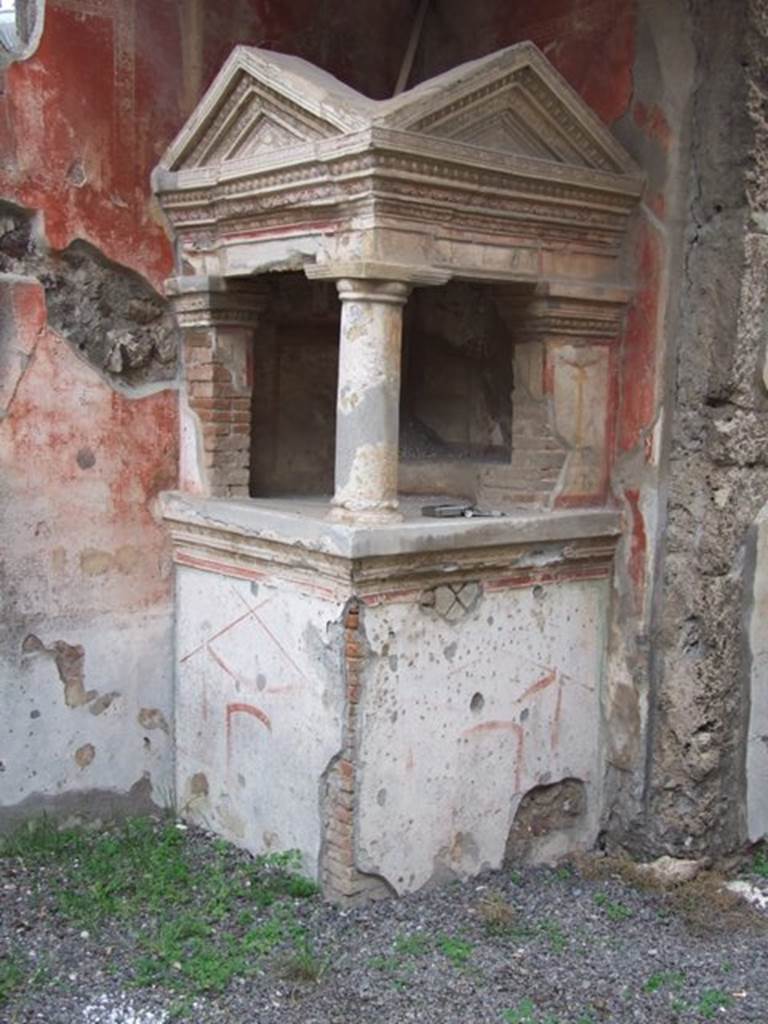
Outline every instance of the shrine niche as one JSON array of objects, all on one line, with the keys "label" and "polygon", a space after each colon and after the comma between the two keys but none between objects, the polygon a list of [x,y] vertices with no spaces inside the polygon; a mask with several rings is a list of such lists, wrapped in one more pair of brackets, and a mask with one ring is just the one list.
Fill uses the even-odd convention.
[{"label": "shrine niche", "polygon": [[[590,357],[582,355],[577,377],[606,415],[586,433],[567,408],[548,414],[542,443],[546,451],[551,432],[560,433],[562,463],[572,462],[562,494],[531,487],[529,468],[538,464],[511,443],[509,472],[463,474],[473,499],[490,489],[514,504],[535,493],[546,502],[599,500],[604,493],[604,464],[610,445],[609,382],[616,369],[605,347],[618,333],[628,294],[618,276],[627,220],[642,187],[638,171],[605,128],[532,45],[522,44],[434,79],[388,101],[371,101],[296,58],[237,47],[155,174],[155,189],[178,242],[181,273],[171,288],[184,322],[189,324],[195,296],[209,294],[233,316],[247,279],[258,292],[260,275],[290,270],[337,283],[341,297],[341,374],[347,368],[345,319],[369,319],[370,373],[388,366],[389,383],[370,415],[338,407],[335,506],[342,515],[396,516],[400,365],[385,355],[387,330],[401,336],[408,296],[414,288],[438,287],[452,280],[495,286],[496,320],[505,316],[510,359],[514,344],[536,336],[547,401],[557,402],[556,380],[565,373],[563,343],[600,348]],[[213,465],[194,467],[201,488],[213,494],[244,494],[251,453],[230,446],[226,452],[241,451],[242,473],[236,480]],[[371,391],[373,379],[339,380],[339,396]],[[202,319],[199,325],[226,332],[229,323]],[[513,425],[498,422],[496,449]],[[253,356],[256,370],[267,349],[257,342]],[[428,474],[434,489],[443,490],[439,474]],[[254,451],[274,438],[254,437]],[[417,303],[439,305],[441,301],[424,297]]]},{"label": "shrine niche", "polygon": [[[534,46],[525,43],[455,69],[387,101],[372,101],[299,59],[241,46],[235,50],[154,174],[154,188],[177,242],[177,269],[167,288],[185,337],[182,412],[182,491],[164,498],[178,572],[177,691],[177,800],[189,815],[254,849],[297,847],[330,896],[352,900],[411,890],[442,877],[466,876],[501,863],[524,794],[566,778],[581,786],[580,818],[547,840],[546,853],[590,843],[598,831],[602,794],[601,684],[611,565],[622,523],[609,494],[618,367],[615,350],[632,287],[622,276],[629,223],[644,184],[639,171],[608,131]],[[483,506],[494,519],[430,521],[420,510],[432,498]],[[209,782],[204,795],[189,788],[201,772]]]}]

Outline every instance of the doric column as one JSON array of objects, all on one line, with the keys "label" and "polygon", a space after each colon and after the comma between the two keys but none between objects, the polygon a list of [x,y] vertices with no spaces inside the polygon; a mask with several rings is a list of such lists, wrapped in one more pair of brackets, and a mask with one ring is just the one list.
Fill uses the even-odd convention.
[{"label": "doric column", "polygon": [[252,366],[254,331],[262,305],[261,295],[248,285],[233,284],[211,277],[174,278],[166,286],[178,322],[183,332],[183,353],[184,395],[186,402],[182,401],[181,475],[182,487],[212,496],[243,497],[249,494],[251,438]]},{"label": "doric column", "polygon": [[377,522],[398,519],[398,452],[402,325],[402,309],[411,287],[398,281],[343,278],[336,282],[342,304],[338,382],[335,469],[334,518]]}]

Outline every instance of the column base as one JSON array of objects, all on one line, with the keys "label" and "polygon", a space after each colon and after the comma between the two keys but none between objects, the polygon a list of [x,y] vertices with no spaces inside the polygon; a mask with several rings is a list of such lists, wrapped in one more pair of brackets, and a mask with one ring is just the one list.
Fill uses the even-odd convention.
[{"label": "column base", "polygon": [[403,520],[403,516],[397,507],[376,507],[355,509],[340,505],[332,504],[327,517],[333,521],[348,524],[361,524],[368,525],[397,523]]}]

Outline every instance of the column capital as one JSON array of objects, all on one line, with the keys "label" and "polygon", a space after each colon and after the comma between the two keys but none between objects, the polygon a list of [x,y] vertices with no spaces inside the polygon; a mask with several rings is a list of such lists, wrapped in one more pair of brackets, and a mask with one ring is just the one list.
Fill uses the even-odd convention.
[{"label": "column capital", "polygon": [[215,276],[182,275],[168,279],[165,283],[165,292],[180,328],[217,327],[233,326],[238,327],[255,327],[266,302],[264,292],[248,280],[228,279]]},{"label": "column capital", "polygon": [[397,282],[413,287],[442,285],[448,282],[452,276],[450,271],[425,265],[388,263],[372,260],[331,261],[306,265],[304,269],[306,276],[311,279],[325,279],[385,282]]},{"label": "column capital", "polygon": [[336,281],[336,285],[340,299],[344,301],[358,301],[378,303],[385,303],[400,306],[404,305],[412,289],[410,284],[398,281],[361,278],[341,278]]}]

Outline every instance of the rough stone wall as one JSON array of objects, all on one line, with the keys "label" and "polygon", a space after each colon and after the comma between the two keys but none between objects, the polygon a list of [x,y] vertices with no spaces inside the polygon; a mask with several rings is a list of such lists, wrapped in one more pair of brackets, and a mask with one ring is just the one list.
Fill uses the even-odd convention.
[{"label": "rough stone wall", "polygon": [[651,752],[647,839],[656,848],[718,852],[732,848],[744,839],[744,755],[749,698],[744,576],[748,529],[768,497],[767,399],[762,374],[766,340],[765,308],[768,271],[768,133],[765,84],[768,59],[768,5],[762,0],[714,4],[701,1],[690,4],[697,69],[692,115],[691,166],[681,323],[677,351],[673,422],[669,452],[669,500],[662,596],[657,627],[656,715]]},{"label": "rough stone wall", "polygon": [[166,300],[139,273],[105,258],[96,247],[82,240],[75,240],[61,252],[51,252],[36,234],[33,214],[12,204],[0,202],[0,273],[33,277],[41,283],[45,293],[48,323],[53,330],[66,341],[117,388],[174,380],[177,370],[178,332]]}]

